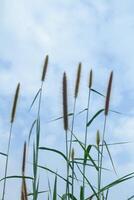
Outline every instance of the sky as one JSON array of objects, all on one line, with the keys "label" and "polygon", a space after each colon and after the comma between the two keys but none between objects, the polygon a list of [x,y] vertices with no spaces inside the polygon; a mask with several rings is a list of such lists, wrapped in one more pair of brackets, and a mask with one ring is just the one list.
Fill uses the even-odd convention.
[{"label": "sky", "polygon": [[[68,79],[69,99],[69,109],[72,110],[73,102],[73,93],[78,62],[82,62],[82,72],[80,90],[77,106],[78,111],[86,107],[87,85],[90,68],[93,68],[93,87],[103,93],[107,92],[106,91],[109,74],[113,69],[114,75],[111,103],[111,108],[123,113],[123,115],[110,114],[107,126],[107,142],[134,141],[134,109],[133,105],[134,99],[134,58],[133,54],[134,50],[134,14],[133,9],[134,5],[134,1],[130,0],[97,0],[93,1],[89,0],[63,0],[11,0],[1,0],[0,3],[0,91],[0,132],[1,136],[0,145],[0,150],[5,152],[8,137],[11,107],[16,86],[19,81],[21,85],[21,92],[12,139],[11,150],[9,173],[12,174],[19,173],[23,143],[29,132],[30,126],[36,115],[36,105],[30,113],[28,110],[33,98],[40,86],[40,79],[45,56],[49,54],[49,65],[47,75],[45,82],[42,105],[42,129],[46,132],[42,140],[42,145],[55,146],[60,149],[64,148],[64,143],[62,142],[63,134],[63,127],[61,121],[51,124],[46,122],[58,116],[61,116],[62,110],[62,80],[63,72],[66,71]],[[112,147],[110,149],[120,176],[133,171],[134,167],[134,148],[133,143],[127,145]],[[126,184],[123,184],[113,189],[113,192],[109,199],[119,200],[117,199],[125,200],[133,194],[133,189],[134,183],[131,181]],[[13,199],[18,199],[19,191],[19,185],[17,181],[10,181],[6,200]],[[104,100],[93,95],[91,115],[104,104]],[[94,125],[88,138],[93,142],[95,141],[95,130],[101,126],[101,120],[98,120],[98,126]],[[81,117],[78,117],[78,123],[75,124],[79,137],[82,138],[82,130]],[[53,165],[53,158],[46,157],[50,159],[50,164]],[[4,159],[1,157],[1,165],[4,166]],[[105,177],[109,180],[109,174]],[[0,172],[1,177],[3,172]]]}]

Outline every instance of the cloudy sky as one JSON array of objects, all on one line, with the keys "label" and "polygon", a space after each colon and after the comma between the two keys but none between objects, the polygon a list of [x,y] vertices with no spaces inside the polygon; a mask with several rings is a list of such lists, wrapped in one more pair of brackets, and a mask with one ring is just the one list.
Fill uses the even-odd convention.
[{"label": "cloudy sky", "polygon": [[[94,88],[103,93],[106,91],[108,78],[110,71],[114,70],[114,78],[111,105],[112,109],[120,111],[123,115],[110,114],[109,119],[107,140],[111,142],[126,141],[134,142],[134,109],[133,105],[134,99],[134,58],[133,54],[134,50],[134,1],[130,0],[97,0],[93,1],[89,0],[44,0],[1,0],[0,3],[0,96],[0,146],[0,150],[5,151],[7,144],[11,107],[14,93],[17,83],[21,82],[21,95],[18,107],[16,122],[13,134],[10,161],[10,175],[19,172],[23,143],[29,132],[30,126],[36,115],[36,107],[29,114],[28,109],[33,98],[40,85],[40,78],[45,55],[48,54],[50,58],[48,72],[45,84],[42,106],[42,121],[46,131],[45,136],[42,140],[42,144],[46,144],[50,146],[58,146],[61,150],[64,145],[61,139],[62,125],[61,121],[50,125],[47,121],[61,115],[62,108],[61,91],[62,87],[61,84],[63,72],[66,71],[68,76],[69,100],[69,108],[72,109],[73,99],[73,93],[76,71],[78,63],[83,62],[81,85],[77,109],[80,110],[86,106],[87,90],[87,82],[90,69],[92,68],[94,73]],[[134,158],[133,154],[134,150],[133,144],[118,146],[110,149],[116,164],[119,176],[134,170]],[[133,181],[127,183],[127,191],[125,190],[126,184],[117,187],[109,198],[116,200],[120,199],[125,200],[133,194],[133,189],[134,185]],[[19,192],[19,188],[15,187],[16,182],[11,182],[6,199],[18,199]],[[94,96],[92,103],[92,112],[103,106],[104,100]],[[81,137],[82,127],[77,122],[75,127],[79,129],[79,137]],[[96,124],[90,138],[94,142],[95,140],[94,131],[98,128]],[[4,158],[0,159],[3,167]],[[1,177],[4,173],[0,172]]]}]

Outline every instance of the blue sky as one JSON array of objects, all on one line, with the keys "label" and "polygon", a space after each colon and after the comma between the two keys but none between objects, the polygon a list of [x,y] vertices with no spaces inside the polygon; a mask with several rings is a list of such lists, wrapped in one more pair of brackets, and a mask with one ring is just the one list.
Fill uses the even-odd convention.
[{"label": "blue sky", "polygon": [[[56,133],[54,134],[50,124],[45,123],[50,119],[61,114],[62,110],[61,105],[61,85],[62,75],[65,70],[68,74],[70,106],[71,111],[74,83],[74,79],[78,63],[81,61],[83,65],[82,74],[82,78],[78,103],[78,110],[82,109],[86,104],[88,75],[91,68],[94,70],[94,87],[104,93],[106,89],[108,77],[111,70],[114,70],[114,79],[111,103],[111,107],[124,113],[122,116],[110,115],[108,124],[110,136],[106,138],[110,141],[134,141],[134,109],[133,105],[134,99],[134,58],[133,54],[134,50],[134,14],[133,9],[134,5],[134,1],[130,0],[97,0],[93,1],[87,0],[63,0],[37,0],[0,0],[0,86],[0,107],[1,111],[0,120],[0,128],[1,138],[0,143],[2,151],[6,148],[9,127],[9,123],[12,100],[17,83],[21,82],[21,95],[12,142],[12,152],[10,160],[10,173],[18,172],[20,166],[19,162],[22,150],[23,142],[28,134],[30,124],[36,115],[34,109],[29,116],[28,107],[40,85],[40,78],[45,55],[49,53],[50,59],[48,73],[44,90],[44,99],[42,103],[43,109],[42,115],[44,122],[42,126],[47,128],[44,140],[42,140],[42,144],[56,146],[62,149],[63,145],[60,140],[62,129],[61,122],[52,124]],[[134,169],[134,157],[133,155],[134,149],[133,144],[110,149],[118,167],[119,175],[122,175]],[[128,191],[123,190],[127,185],[117,187],[114,191],[114,195],[110,198],[115,200],[121,199],[125,200],[129,195],[133,194],[132,180],[128,186]],[[103,105],[104,101],[95,97],[92,103],[92,112]],[[9,191],[10,197],[17,199],[18,190],[12,194],[12,190],[14,186],[10,185]],[[81,137],[81,128],[77,123],[75,127],[79,129],[79,137]],[[95,140],[92,133],[90,138],[91,142]],[[119,192],[120,188],[122,192]]]}]

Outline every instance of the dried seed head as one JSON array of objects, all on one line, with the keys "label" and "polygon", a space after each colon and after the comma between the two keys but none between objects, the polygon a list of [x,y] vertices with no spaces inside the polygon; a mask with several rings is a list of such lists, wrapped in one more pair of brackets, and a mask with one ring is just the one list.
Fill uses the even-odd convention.
[{"label": "dried seed head", "polygon": [[64,71],[63,80],[63,114],[64,126],[64,130],[66,130],[67,132],[68,128],[68,109],[67,94],[67,79],[66,74]]},{"label": "dried seed head", "polygon": [[46,55],[45,62],[44,63],[42,75],[41,79],[42,83],[45,79],[46,74],[48,66],[48,63],[49,57],[50,56]]},{"label": "dried seed head", "polygon": [[109,107],[111,92],[112,85],[113,75],[113,70],[110,75],[109,81],[108,85],[106,98],[105,105],[105,116],[107,116],[109,111]]},{"label": "dried seed head", "polygon": [[[25,178],[22,178],[21,193],[21,200],[28,200],[28,196],[27,191],[26,181]],[[26,162],[26,141],[24,144],[23,153],[22,168],[22,176],[25,176],[25,172]]]},{"label": "dried seed head", "polygon": [[80,81],[81,73],[82,64],[80,63],[79,63],[77,71],[77,74],[75,86],[75,92],[74,97],[77,98],[79,90]]},{"label": "dried seed head", "polygon": [[23,154],[22,167],[22,175],[26,174],[25,173],[26,161],[26,142],[24,143]]},{"label": "dried seed head", "polygon": [[72,148],[71,157],[72,161],[74,161],[75,151],[74,153],[74,148]]},{"label": "dried seed head", "polygon": [[98,147],[100,143],[100,134],[98,129],[96,136],[96,143]]},{"label": "dried seed head", "polygon": [[91,68],[89,76],[89,87],[91,90],[93,78],[93,73]]},{"label": "dried seed head", "polygon": [[27,189],[26,180],[24,179],[22,179],[21,193],[21,200],[28,200],[28,196]]},{"label": "dried seed head", "polygon": [[17,104],[19,93],[20,87],[20,83],[18,83],[15,94],[14,99],[12,110],[11,115],[11,123],[13,123],[14,122],[16,110]]}]

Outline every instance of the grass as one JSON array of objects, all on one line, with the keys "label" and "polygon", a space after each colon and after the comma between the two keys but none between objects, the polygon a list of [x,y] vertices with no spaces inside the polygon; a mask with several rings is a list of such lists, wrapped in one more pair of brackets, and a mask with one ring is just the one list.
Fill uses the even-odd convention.
[{"label": "grass", "polygon": [[[40,200],[40,194],[44,194],[44,199],[59,200],[57,199],[68,200],[89,200],[93,199],[100,200],[108,200],[112,188],[124,182],[131,180],[134,176],[134,171],[121,177],[118,177],[106,185],[103,185],[103,172],[105,171],[109,174],[109,170],[105,168],[104,157],[106,153],[116,175],[117,174],[113,159],[109,149],[109,145],[121,145],[126,143],[117,142],[108,145],[105,139],[105,135],[108,131],[107,127],[107,123],[109,116],[109,112],[113,112],[119,115],[119,112],[110,110],[110,103],[113,78],[113,71],[110,75],[107,87],[106,95],[101,94],[101,93],[93,88],[93,72],[91,69],[89,75],[89,80],[87,84],[88,91],[87,108],[76,113],[77,100],[79,95],[79,91],[81,75],[82,65],[80,62],[78,65],[75,86],[73,104],[73,113],[68,113],[68,83],[67,75],[64,71],[62,82],[62,99],[63,103],[62,106],[63,112],[61,116],[51,121],[53,127],[53,121],[63,120],[63,130],[65,137],[65,149],[62,151],[53,148],[40,145],[41,131],[41,124],[43,119],[41,119],[42,105],[42,97],[45,80],[49,63],[49,57],[47,54],[45,60],[41,77],[41,85],[34,98],[29,109],[31,109],[35,103],[37,106],[37,113],[31,127],[27,140],[24,144],[22,163],[22,175],[14,175],[8,176],[8,166],[10,151],[12,131],[15,121],[15,117],[20,89],[20,84],[17,85],[12,108],[10,124],[10,131],[9,135],[7,153],[0,152],[6,159],[4,175],[0,181],[3,181],[3,188],[1,196],[2,200],[6,200],[4,195],[8,193],[8,188],[6,183],[10,179],[21,179],[20,198],[22,200],[26,200],[30,199],[35,200]],[[64,160],[64,166],[62,165],[63,170],[52,170],[51,166],[47,167],[44,165],[40,164],[40,154],[45,152],[50,152],[57,155]],[[94,122],[96,129],[97,129],[97,125],[95,122],[100,115],[104,115],[103,130],[97,130],[96,130],[96,143],[92,144],[88,143],[88,136],[90,133],[90,127]],[[93,98],[90,97],[94,93],[104,100],[104,108],[100,109],[90,117],[90,109]],[[27,176],[26,168],[28,155],[27,150],[28,147],[31,142],[31,136],[35,129],[35,134],[32,143],[33,148],[32,151],[32,161],[31,166],[32,176]],[[77,119],[76,116],[83,114],[83,119],[85,122],[83,140],[80,140],[77,133],[74,128],[77,123]],[[41,168],[45,172],[49,173],[53,179],[51,178],[53,182],[53,187],[50,183],[49,176],[48,179],[48,187],[46,187],[42,190],[40,190],[40,172]],[[64,187],[63,193],[59,193],[59,187]],[[60,172],[66,169],[66,177]],[[26,183],[29,179],[31,181],[32,185]],[[94,174],[92,176],[88,176],[89,172]],[[129,199],[134,198],[131,194]],[[96,185],[94,185],[93,178],[95,181]],[[77,152],[81,152],[77,156]]]}]

